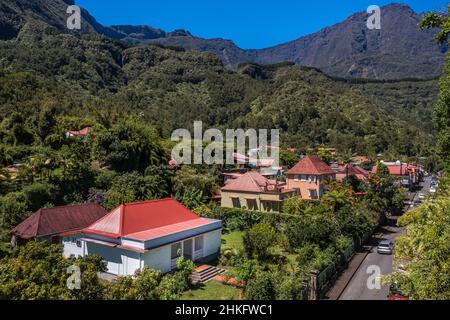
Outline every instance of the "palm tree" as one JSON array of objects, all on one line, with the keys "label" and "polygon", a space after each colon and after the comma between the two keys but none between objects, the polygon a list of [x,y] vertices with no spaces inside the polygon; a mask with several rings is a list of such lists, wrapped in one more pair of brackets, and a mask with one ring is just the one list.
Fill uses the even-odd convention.
[{"label": "palm tree", "polygon": [[345,188],[341,187],[343,188],[337,188],[330,191],[325,194],[322,199],[323,202],[330,205],[333,209],[334,212],[336,212],[345,205],[348,204],[353,203],[354,199],[352,193],[349,189]]}]

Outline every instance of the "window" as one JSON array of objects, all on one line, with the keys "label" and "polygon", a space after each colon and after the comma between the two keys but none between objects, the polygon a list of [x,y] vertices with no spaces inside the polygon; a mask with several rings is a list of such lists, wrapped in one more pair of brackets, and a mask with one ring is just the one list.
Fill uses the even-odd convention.
[{"label": "window", "polygon": [[298,197],[300,194],[300,189],[298,188],[294,188],[295,193]]},{"label": "window", "polygon": [[317,190],[313,189],[309,189],[309,192],[310,198],[314,198],[313,199],[317,198]]},{"label": "window", "polygon": [[195,238],[195,251],[198,251],[203,249],[203,236],[198,236],[200,237]]},{"label": "window", "polygon": [[239,208],[241,207],[239,198],[235,197],[233,198],[232,199],[233,207],[235,208]]},{"label": "window", "polygon": [[249,210],[258,210],[257,203],[256,199],[247,199],[247,206]]},{"label": "window", "polygon": [[74,244],[75,242],[76,244],[76,238],[72,237],[70,238],[70,242]]},{"label": "window", "polygon": [[82,246],[82,244],[80,240],[77,240],[76,242],[76,246],[81,248]]},{"label": "window", "polygon": [[174,244],[171,247],[171,259],[175,259],[181,256],[182,254],[182,242]]},{"label": "window", "polygon": [[309,181],[312,182],[316,181],[315,180],[315,176],[311,175],[309,177]]},{"label": "window", "polygon": [[307,181],[307,176],[305,175],[301,175],[301,181]]},{"label": "window", "polygon": [[269,201],[264,201],[263,204],[264,210],[267,211],[272,211],[272,203]]},{"label": "window", "polygon": [[299,181],[299,175],[294,175],[294,181],[297,181],[295,182]]}]

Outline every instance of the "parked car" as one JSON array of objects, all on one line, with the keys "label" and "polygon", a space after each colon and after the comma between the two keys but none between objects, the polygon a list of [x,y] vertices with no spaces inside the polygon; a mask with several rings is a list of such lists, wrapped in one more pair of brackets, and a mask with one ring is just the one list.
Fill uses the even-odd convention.
[{"label": "parked car", "polygon": [[418,199],[421,201],[424,201],[426,197],[427,196],[423,193],[419,193],[418,195]]},{"label": "parked car", "polygon": [[407,296],[399,289],[398,288],[396,283],[392,283],[389,288],[388,300],[409,300],[409,297]]},{"label": "parked car", "polygon": [[380,241],[377,248],[377,252],[381,254],[392,254],[394,249],[394,244],[392,241],[388,240],[384,240]]},{"label": "parked car", "polygon": [[431,186],[430,189],[430,193],[436,193],[436,186]]}]

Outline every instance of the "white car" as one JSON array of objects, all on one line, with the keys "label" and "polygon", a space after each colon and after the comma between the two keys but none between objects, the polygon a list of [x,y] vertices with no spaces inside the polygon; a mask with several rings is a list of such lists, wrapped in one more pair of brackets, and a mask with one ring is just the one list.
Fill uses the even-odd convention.
[{"label": "white car", "polygon": [[394,244],[392,241],[388,240],[383,240],[381,241],[380,241],[377,248],[377,252],[383,254],[392,254],[392,253],[394,249]]},{"label": "white car", "polygon": [[436,186],[431,186],[430,189],[430,193],[436,193]]},{"label": "white car", "polygon": [[418,195],[418,199],[421,201],[424,201],[426,197],[427,196],[423,193],[419,193]]}]

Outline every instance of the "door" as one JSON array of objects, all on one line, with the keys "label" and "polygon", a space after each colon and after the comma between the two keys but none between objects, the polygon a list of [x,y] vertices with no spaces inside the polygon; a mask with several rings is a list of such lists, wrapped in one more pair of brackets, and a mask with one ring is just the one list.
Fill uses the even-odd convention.
[{"label": "door", "polygon": [[198,236],[200,237],[195,238],[195,245],[194,256],[194,260],[199,260],[197,259],[203,258],[203,253],[204,237],[202,236]]},{"label": "door", "polygon": [[193,239],[188,239],[183,242],[183,255],[186,259],[193,260]]}]

